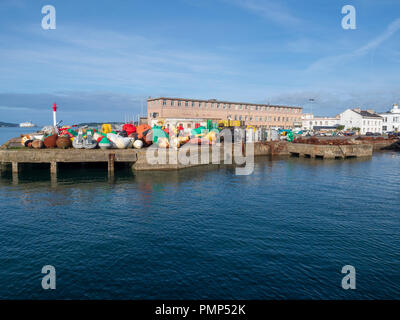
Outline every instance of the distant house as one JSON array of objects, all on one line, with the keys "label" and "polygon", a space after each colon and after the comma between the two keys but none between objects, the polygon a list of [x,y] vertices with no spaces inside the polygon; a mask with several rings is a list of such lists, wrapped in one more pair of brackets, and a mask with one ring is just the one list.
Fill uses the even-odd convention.
[{"label": "distant house", "polygon": [[383,132],[394,132],[394,131],[398,132],[400,128],[400,110],[398,104],[394,104],[392,109],[386,113],[382,113],[378,114],[383,118]]},{"label": "distant house", "polygon": [[372,110],[362,110],[359,108],[354,109],[348,109],[344,111],[344,112],[340,114],[340,125],[344,126],[346,130],[350,130],[353,128],[360,128],[360,134],[366,134],[367,132],[378,133],[382,133],[383,121],[382,117]]},{"label": "distant house", "polygon": [[334,130],[339,124],[340,120],[339,116],[333,117],[319,117],[315,116],[312,114],[303,114],[302,117],[302,129],[305,130],[316,130],[321,127],[325,129],[330,129]]}]

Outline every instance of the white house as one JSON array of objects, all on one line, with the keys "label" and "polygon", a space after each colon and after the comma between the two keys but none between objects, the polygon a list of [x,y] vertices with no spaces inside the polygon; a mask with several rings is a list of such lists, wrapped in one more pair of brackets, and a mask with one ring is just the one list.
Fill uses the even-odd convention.
[{"label": "white house", "polygon": [[302,129],[305,130],[314,130],[315,127],[322,127],[329,128],[327,127],[333,128],[339,125],[340,120],[339,116],[335,117],[316,117],[312,114],[303,114],[302,117]]},{"label": "white house", "polygon": [[302,114],[301,118],[302,124],[302,130],[312,130],[312,121],[314,117],[314,115],[310,113],[304,113],[306,114]]},{"label": "white house", "polygon": [[400,128],[400,110],[398,104],[394,104],[392,109],[388,112],[379,114],[383,119],[383,132],[398,132]]},{"label": "white house", "polygon": [[360,134],[366,134],[367,132],[378,133],[382,133],[383,118],[372,110],[362,110],[359,108],[354,109],[348,109],[344,111],[344,112],[340,114],[340,125],[343,125],[347,131],[347,129],[351,130],[353,128],[360,128]]}]

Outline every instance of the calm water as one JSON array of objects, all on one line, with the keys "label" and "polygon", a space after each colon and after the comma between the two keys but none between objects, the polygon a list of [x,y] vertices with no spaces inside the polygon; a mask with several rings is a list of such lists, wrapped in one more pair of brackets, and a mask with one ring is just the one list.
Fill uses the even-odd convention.
[{"label": "calm water", "polygon": [[[400,153],[382,153],[366,160],[324,161],[305,159],[258,159],[252,176],[235,176],[233,168],[194,168],[177,172],[135,173],[121,169],[112,182],[108,180],[105,167],[86,169],[79,167],[62,168],[57,181],[51,181],[48,170],[24,170],[16,182],[7,171],[0,179],[0,298],[146,299],[215,298],[254,299],[400,299],[400,182]],[[55,266],[57,273],[57,289],[51,292],[41,289],[41,268],[48,264]],[[348,264],[355,266],[357,273],[357,290],[344,291],[341,287],[341,267]]]},{"label": "calm water", "polygon": [[8,141],[9,139],[20,136],[20,134],[26,134],[34,132],[41,129],[37,127],[33,128],[29,128],[9,127],[11,128],[0,127],[0,145],[1,145]]}]

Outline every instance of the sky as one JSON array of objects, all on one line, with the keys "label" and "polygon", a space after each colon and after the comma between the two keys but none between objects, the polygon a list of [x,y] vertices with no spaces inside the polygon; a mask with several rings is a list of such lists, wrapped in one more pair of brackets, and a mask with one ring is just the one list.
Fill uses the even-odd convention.
[{"label": "sky", "polygon": [[[386,111],[400,99],[399,69],[400,63],[400,1],[396,0],[202,0],[150,0],[144,1],[126,0],[82,1],[68,0],[0,0],[0,121],[17,123],[30,120],[43,125],[52,123],[51,105],[55,101],[59,107],[58,117],[65,123],[123,121],[128,117],[132,118],[145,111],[146,98],[162,96],[303,106],[303,112],[311,112],[320,116],[333,116],[348,108],[358,107]],[[42,27],[42,8],[51,4],[56,10],[56,29],[46,31]],[[356,10],[356,30],[342,29],[343,5],[353,5]]]}]

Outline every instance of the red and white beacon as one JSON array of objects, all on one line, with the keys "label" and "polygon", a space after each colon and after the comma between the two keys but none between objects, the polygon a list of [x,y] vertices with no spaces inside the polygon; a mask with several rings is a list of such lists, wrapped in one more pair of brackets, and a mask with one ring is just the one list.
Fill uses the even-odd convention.
[{"label": "red and white beacon", "polygon": [[56,103],[53,103],[53,125],[55,128],[57,124],[56,119],[56,115],[57,107]]}]

